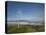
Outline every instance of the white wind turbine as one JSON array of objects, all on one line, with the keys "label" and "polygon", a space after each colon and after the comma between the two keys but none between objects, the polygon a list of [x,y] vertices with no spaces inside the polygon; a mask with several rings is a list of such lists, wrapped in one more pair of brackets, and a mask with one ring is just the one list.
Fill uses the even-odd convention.
[{"label": "white wind turbine", "polygon": [[[16,11],[18,12],[16,13],[17,15],[16,14],[17,20],[18,20],[22,19],[20,18],[22,14],[22,13],[20,9]],[[20,25],[20,22],[16,22],[18,23],[18,29]]]}]

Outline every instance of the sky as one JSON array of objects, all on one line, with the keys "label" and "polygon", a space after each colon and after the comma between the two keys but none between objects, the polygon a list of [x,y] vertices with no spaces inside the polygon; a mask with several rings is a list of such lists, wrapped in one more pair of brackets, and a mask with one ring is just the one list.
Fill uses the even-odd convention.
[{"label": "sky", "polygon": [[31,3],[19,2],[9,2],[11,1],[7,2],[7,20],[9,21],[22,20],[27,20],[36,21],[40,21],[44,20],[44,3]]}]

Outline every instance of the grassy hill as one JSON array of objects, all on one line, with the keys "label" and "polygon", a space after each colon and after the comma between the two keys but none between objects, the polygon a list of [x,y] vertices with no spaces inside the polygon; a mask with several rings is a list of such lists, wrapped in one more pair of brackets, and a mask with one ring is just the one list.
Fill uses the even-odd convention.
[{"label": "grassy hill", "polygon": [[7,25],[7,33],[22,33],[33,32],[44,32],[44,25],[40,25],[34,26],[36,25],[20,25],[18,29],[18,25],[16,24],[12,24],[14,25]]}]

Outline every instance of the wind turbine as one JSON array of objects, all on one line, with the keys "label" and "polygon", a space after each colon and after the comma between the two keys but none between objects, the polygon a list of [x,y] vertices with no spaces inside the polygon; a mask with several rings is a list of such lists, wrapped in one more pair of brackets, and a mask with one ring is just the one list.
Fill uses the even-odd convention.
[{"label": "wind turbine", "polygon": [[[18,20],[20,20],[21,15],[22,13],[20,9],[18,10],[17,11],[17,15],[16,15]],[[16,22],[18,23],[18,29],[20,26],[20,22]]]}]

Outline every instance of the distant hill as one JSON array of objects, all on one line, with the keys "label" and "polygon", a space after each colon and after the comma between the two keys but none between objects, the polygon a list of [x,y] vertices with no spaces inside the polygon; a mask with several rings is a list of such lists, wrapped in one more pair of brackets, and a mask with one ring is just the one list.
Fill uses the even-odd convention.
[{"label": "distant hill", "polygon": [[[9,21],[7,22],[8,24],[17,24],[18,22],[20,22],[20,24],[22,24],[22,25],[44,25],[44,22],[43,21],[16,20],[16,21]],[[17,23],[16,22],[17,22]]]},{"label": "distant hill", "polygon": [[35,23],[44,22],[42,21],[35,21],[23,20],[16,20],[14,21],[7,21],[10,22],[26,22],[33,23],[31,22]]}]

